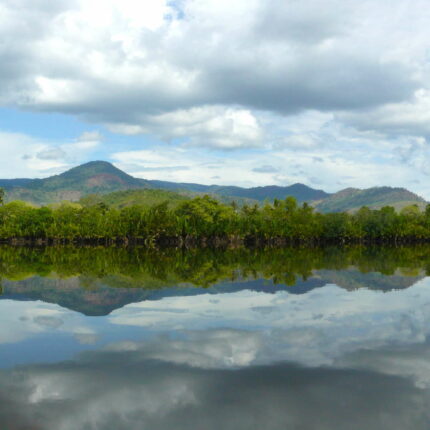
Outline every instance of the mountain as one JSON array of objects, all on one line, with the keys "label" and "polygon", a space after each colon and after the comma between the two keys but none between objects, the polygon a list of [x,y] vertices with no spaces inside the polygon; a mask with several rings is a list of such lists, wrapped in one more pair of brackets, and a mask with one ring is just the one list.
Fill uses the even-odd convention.
[{"label": "mountain", "polygon": [[351,212],[357,210],[363,206],[366,206],[373,209],[378,209],[384,206],[392,206],[399,210],[404,207],[415,204],[422,208],[426,205],[426,201],[417,195],[403,188],[381,187],[375,187],[362,190],[361,189],[349,188],[342,190],[320,201],[314,202],[315,209],[321,212],[339,212],[346,211]]},{"label": "mountain", "polygon": [[285,197],[290,196],[295,197],[300,202],[317,200],[327,198],[330,194],[318,189],[314,189],[299,183],[297,183],[287,187],[275,186],[267,186],[251,188],[248,189],[230,186],[223,187],[219,186],[213,186],[213,192],[222,195],[232,195],[255,199],[260,201],[278,199],[285,199]]},{"label": "mountain", "polygon": [[37,204],[44,204],[67,200],[76,201],[89,194],[103,194],[134,189],[161,189],[178,192],[190,196],[198,194],[210,194],[225,202],[236,200],[242,203],[248,203],[252,204],[266,200],[283,199],[289,196],[293,196],[300,202],[324,199],[330,195],[321,190],[316,190],[299,183],[287,187],[273,186],[246,188],[231,186],[205,185],[189,183],[178,183],[136,178],[126,173],[107,162],[101,161],[93,161],[74,168],[61,174],[43,179],[24,179],[0,180],[0,187],[5,188],[7,201],[22,200]]},{"label": "mountain", "polygon": [[[0,187],[5,188],[7,201],[24,200],[38,205],[58,202],[64,200],[78,201],[84,197],[93,194],[99,195],[87,198],[103,200],[108,204],[120,207],[136,204],[146,205],[160,203],[165,200],[171,201],[173,205],[189,197],[205,194],[209,194],[225,203],[235,200],[239,205],[259,203],[276,199],[284,199],[289,196],[295,197],[300,202],[311,202],[317,211],[326,212],[354,211],[363,206],[378,208],[389,205],[399,209],[412,204],[418,204],[421,208],[426,205],[425,200],[413,193],[403,188],[379,187],[364,189],[347,188],[334,194],[330,194],[299,183],[284,187],[275,185],[249,188],[233,186],[207,185],[191,183],[178,183],[155,180],[147,180],[133,177],[105,161],[93,161],[71,169],[61,174],[43,179],[0,179]],[[87,200],[85,204],[92,203]]]},{"label": "mountain", "polygon": [[19,187],[23,187],[32,182],[33,180],[34,179],[22,178],[19,178],[15,179],[0,179],[0,187],[5,188]]},{"label": "mountain", "polygon": [[279,186],[266,186],[249,188],[245,188],[234,186],[204,185],[189,183],[176,183],[161,181],[147,181],[155,188],[160,188],[174,190],[183,190],[201,193],[205,193],[217,195],[225,197],[238,197],[248,199],[256,200],[261,202],[265,200],[284,199],[288,196],[294,197],[300,202],[310,201],[323,199],[331,195],[321,190],[314,189],[303,184],[298,183],[288,186],[283,187]]},{"label": "mountain", "polygon": [[126,173],[107,162],[101,161],[94,161],[71,169],[59,175],[52,176],[44,179],[25,179],[13,180],[9,183],[5,180],[0,180],[7,192],[7,200],[23,200],[38,204],[43,204],[56,202],[64,200],[70,200],[75,201],[85,195],[92,193],[107,193],[115,191],[151,187],[146,180],[136,178]]}]

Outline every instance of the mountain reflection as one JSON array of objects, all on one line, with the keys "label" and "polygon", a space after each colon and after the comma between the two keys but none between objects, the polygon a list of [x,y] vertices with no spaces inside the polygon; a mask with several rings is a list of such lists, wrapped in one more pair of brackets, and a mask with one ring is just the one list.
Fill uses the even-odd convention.
[{"label": "mountain reflection", "polygon": [[205,293],[231,292],[248,289],[270,293],[285,289],[294,294],[300,294],[325,285],[333,283],[348,290],[363,288],[387,291],[408,288],[427,275],[430,265],[430,246],[409,247],[365,247],[285,248],[249,249],[245,248],[221,250],[207,249],[180,250],[176,249],[152,250],[137,247],[127,248],[114,247],[86,248],[70,247],[24,248],[0,247],[0,275],[2,279],[2,298],[39,300],[59,304],[87,315],[105,315],[129,303],[145,300],[156,300],[169,295],[193,295]]}]

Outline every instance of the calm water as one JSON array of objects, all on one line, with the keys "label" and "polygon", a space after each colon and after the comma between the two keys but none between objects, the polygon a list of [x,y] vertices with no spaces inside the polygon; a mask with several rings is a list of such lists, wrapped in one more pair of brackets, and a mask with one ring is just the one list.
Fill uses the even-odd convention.
[{"label": "calm water", "polygon": [[215,251],[205,250],[152,252],[142,249],[96,248],[28,249],[0,247],[0,428],[7,430],[143,430],[263,430],[314,430],[430,429],[430,277],[430,247],[393,247]]}]

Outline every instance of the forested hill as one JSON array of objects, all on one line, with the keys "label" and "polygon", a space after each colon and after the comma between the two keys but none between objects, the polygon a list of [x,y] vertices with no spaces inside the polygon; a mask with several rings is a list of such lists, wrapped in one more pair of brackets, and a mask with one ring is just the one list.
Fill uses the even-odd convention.
[{"label": "forested hill", "polygon": [[315,206],[318,211],[325,212],[344,212],[342,211],[352,212],[357,210],[364,206],[374,209],[379,209],[385,206],[392,206],[398,210],[410,205],[415,204],[422,208],[426,206],[426,201],[417,195],[403,188],[381,187],[375,187],[363,190],[352,188],[344,189],[316,203]]},{"label": "forested hill", "polygon": [[189,183],[177,183],[153,180],[155,181],[149,181],[154,188],[177,190],[184,190],[201,193],[205,193],[228,197],[238,197],[256,200],[261,202],[267,200],[271,201],[274,199],[284,199],[288,196],[293,196],[298,202],[308,202],[327,198],[330,194],[318,189],[314,189],[303,184],[298,183],[288,186],[283,187],[274,185],[248,188],[233,186],[205,185]]},{"label": "forested hill", "polygon": [[290,195],[300,202],[322,199],[330,195],[323,191],[314,189],[302,184],[296,184],[284,187],[272,186],[249,188],[244,188],[232,186],[205,185],[188,183],[178,183],[136,178],[126,173],[107,162],[101,161],[94,161],[74,168],[61,174],[43,179],[30,179],[0,180],[0,187],[4,187],[7,192],[7,201],[21,200],[37,204],[45,204],[66,200],[77,201],[84,196],[93,193],[104,194],[119,191],[142,188],[159,189],[188,193],[205,193],[221,197],[222,201],[247,199],[261,202],[265,200],[271,201],[275,198],[283,199]]},{"label": "forested hill", "polygon": [[76,201],[84,195],[92,193],[107,193],[115,191],[152,187],[145,180],[136,178],[126,173],[107,162],[99,161],[94,161],[71,169],[61,174],[42,179],[25,179],[6,181],[0,179],[0,182],[7,192],[7,201],[20,200],[38,204],[51,203],[66,200]]},{"label": "forested hill", "polygon": [[[235,200],[240,206],[244,204],[252,205],[256,203],[271,202],[275,199],[283,200],[290,196],[295,198],[299,203],[308,202],[314,206],[318,211],[326,212],[354,211],[363,206],[378,208],[389,205],[399,209],[412,204],[425,205],[425,200],[403,188],[378,187],[364,190],[349,188],[333,194],[298,183],[288,186],[266,186],[247,188],[232,186],[206,185],[191,183],[180,183],[136,178],[126,173],[107,162],[101,161],[93,161],[74,168],[61,174],[42,179],[0,179],[0,186],[6,190],[6,201],[21,200],[35,204],[40,205],[58,202],[65,200],[78,201],[82,198],[91,194],[103,195],[114,192],[126,192],[123,196],[117,194],[113,196],[115,205],[127,206],[137,202],[145,205],[154,203],[154,198],[160,200],[165,194],[166,200],[179,201],[186,197],[193,197],[197,195],[208,194],[225,203]],[[131,193],[130,190],[145,190],[163,190],[172,194],[154,193]],[[150,199],[146,203],[145,198]]]}]

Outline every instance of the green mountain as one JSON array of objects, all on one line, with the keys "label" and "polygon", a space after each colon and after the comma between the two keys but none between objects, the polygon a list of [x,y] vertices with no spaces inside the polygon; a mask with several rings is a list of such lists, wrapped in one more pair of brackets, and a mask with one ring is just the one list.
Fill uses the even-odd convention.
[{"label": "green mountain", "polygon": [[13,181],[8,184],[5,180],[0,180],[7,192],[7,200],[22,200],[37,204],[43,204],[56,202],[66,200],[77,201],[83,196],[92,193],[99,193],[103,194],[115,191],[143,188],[151,188],[148,182],[142,179],[135,178],[131,176],[107,162],[99,161],[94,161],[71,169],[59,175],[52,176],[44,179],[20,179],[18,183]]},{"label": "green mountain", "polygon": [[[363,190],[350,188],[331,194],[298,183],[288,186],[268,186],[248,188],[233,186],[206,185],[190,183],[180,183],[136,178],[126,173],[106,161],[93,161],[74,168],[61,174],[43,179],[0,179],[0,187],[5,188],[7,201],[21,200],[40,205],[58,202],[63,200],[78,201],[86,196],[98,194],[89,198],[118,207],[134,204],[151,205],[167,200],[171,201],[173,205],[187,198],[208,193],[226,204],[234,200],[240,205],[259,203],[276,199],[284,199],[289,196],[295,197],[300,202],[311,202],[319,212],[327,212],[354,211],[363,206],[378,208],[389,205],[399,209],[412,204],[418,204],[421,208],[426,205],[425,200],[413,193],[403,188],[377,187]],[[88,199],[84,204],[92,204]]]},{"label": "green mountain", "polygon": [[284,199],[288,196],[294,197],[300,202],[310,201],[323,199],[331,195],[321,190],[314,189],[303,184],[297,183],[290,186],[280,187],[282,186],[266,186],[249,188],[245,188],[234,186],[204,185],[189,183],[176,183],[161,181],[149,181],[153,187],[174,190],[184,190],[199,193],[206,193],[231,198],[231,197],[256,200],[261,202],[267,200],[271,201],[274,199]]},{"label": "green mountain", "polygon": [[320,201],[314,202],[315,208],[321,212],[352,212],[364,206],[374,209],[378,209],[384,206],[393,206],[398,210],[410,205],[415,204],[422,208],[426,206],[426,201],[417,195],[403,188],[381,187],[375,187],[362,190],[361,189],[349,188],[342,190]]},{"label": "green mountain", "polygon": [[7,201],[22,200],[37,204],[44,204],[58,202],[64,200],[76,201],[89,194],[105,194],[113,192],[137,189],[161,189],[178,192],[190,197],[199,194],[209,194],[219,198],[224,202],[235,200],[241,203],[252,204],[266,200],[283,199],[288,196],[293,196],[300,202],[326,198],[329,194],[323,191],[313,189],[302,184],[296,184],[285,187],[273,186],[246,188],[232,186],[204,185],[188,183],[178,183],[163,181],[139,179],[131,176],[107,162],[101,161],[93,161],[74,168],[61,174],[43,179],[30,179],[0,180],[0,187],[4,187],[7,192]]}]

